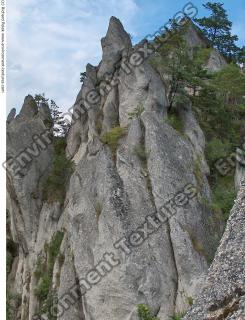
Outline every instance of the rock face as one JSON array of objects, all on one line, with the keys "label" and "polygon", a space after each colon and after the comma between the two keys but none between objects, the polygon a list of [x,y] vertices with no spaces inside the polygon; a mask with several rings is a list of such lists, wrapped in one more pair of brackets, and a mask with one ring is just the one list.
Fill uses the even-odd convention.
[{"label": "rock face", "polygon": [[[187,31],[185,35],[185,39],[188,45],[191,47],[199,46],[200,47],[209,47],[209,49],[211,45],[209,41],[210,40],[207,40],[200,29],[191,22],[188,25]],[[213,72],[218,71],[227,64],[224,57],[215,49],[213,48],[211,51],[206,67],[210,72]]]},{"label": "rock face", "polygon": [[10,112],[7,118],[7,123],[10,123],[15,117],[16,113],[16,109],[14,107]]},{"label": "rock face", "polygon": [[[18,254],[15,258],[12,266],[12,270],[8,280],[8,288],[16,294],[21,296],[22,305],[16,319],[28,319],[29,311],[29,301],[30,293],[29,289],[30,281],[30,277],[34,265],[36,240],[37,234],[41,232],[42,228],[39,224],[39,220],[44,218],[41,216],[43,204],[42,201],[42,182],[48,174],[50,168],[52,163],[53,151],[51,134],[45,124],[45,119],[41,119],[35,100],[31,96],[27,96],[21,109],[20,113],[7,124],[7,212],[9,220],[10,237],[13,244],[18,245]],[[46,210],[45,215],[48,214]]]},{"label": "rock face", "polygon": [[245,318],[245,269],[244,265],[245,247],[244,228],[245,230],[245,179],[241,184],[239,192],[226,227],[226,229],[209,272],[202,292],[195,302],[193,307],[184,318],[184,320],[228,319],[231,320],[236,319],[241,320]]},{"label": "rock face", "polygon": [[245,160],[244,155],[245,145],[245,141],[244,143],[245,136],[243,136],[241,140],[241,144],[242,148],[243,149],[237,148],[236,153],[236,162],[235,181],[235,186],[237,190],[239,190],[241,183],[245,178]]},{"label": "rock face", "polygon": [[98,79],[102,80],[106,73],[111,74],[115,69],[115,65],[120,62],[123,55],[127,55],[128,51],[132,46],[129,34],[125,31],[120,21],[115,17],[111,17],[109,27],[105,38],[102,38],[101,42],[103,53],[101,64],[99,66],[98,75]]},{"label": "rock face", "polygon": [[[199,292],[208,269],[208,263],[214,254],[220,237],[220,228],[208,204],[211,200],[210,188],[206,177],[208,170],[204,155],[205,138],[189,106],[184,106],[182,116],[186,135],[182,135],[167,124],[167,106],[166,89],[157,72],[145,61],[136,66],[130,63],[132,56],[136,51],[119,20],[113,17],[110,22],[106,37],[102,39],[103,58],[98,67],[87,65],[86,78],[74,104],[73,122],[67,138],[66,155],[75,163],[75,169],[68,183],[63,206],[59,202],[49,203],[42,200],[42,182],[49,175],[54,151],[51,143],[31,161],[21,169],[17,177],[10,174],[8,185],[8,207],[10,219],[10,237],[18,246],[18,252],[14,259],[8,281],[10,290],[21,294],[21,305],[17,307],[16,320],[46,319],[51,295],[51,289],[44,309],[36,290],[44,280],[40,278],[40,259],[46,261],[52,278],[51,287],[58,301],[57,319],[93,320],[137,320],[137,304],[146,303],[161,320],[167,320],[174,314],[187,310],[189,297],[195,297]],[[15,158],[24,149],[33,144],[32,135],[39,136],[50,127],[50,115],[46,105],[38,107],[32,97],[28,95],[18,116],[10,115],[8,119],[8,158]],[[58,255],[50,254],[51,242],[62,233]],[[46,316],[35,316],[41,307]]]}]

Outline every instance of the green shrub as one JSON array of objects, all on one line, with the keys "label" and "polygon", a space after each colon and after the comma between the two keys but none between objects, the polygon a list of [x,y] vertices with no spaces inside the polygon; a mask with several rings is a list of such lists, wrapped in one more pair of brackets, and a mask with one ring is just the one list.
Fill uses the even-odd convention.
[{"label": "green shrub", "polygon": [[206,157],[208,161],[209,164],[212,165],[214,161],[228,156],[231,152],[231,146],[229,142],[227,140],[225,143],[221,141],[221,140],[217,138],[214,138],[207,144],[206,149]]},{"label": "green shrub", "polygon": [[43,257],[38,257],[36,264],[36,268],[35,269],[34,274],[38,280],[41,277],[46,267],[46,265],[45,261]]},{"label": "green shrub", "polygon": [[109,146],[111,150],[113,155],[115,155],[118,145],[119,141],[122,137],[126,135],[126,128],[123,128],[119,126],[112,128],[111,130],[103,134],[101,138],[101,141]]},{"label": "green shrub", "polygon": [[159,318],[155,317],[150,310],[149,307],[143,304],[139,304],[141,305],[138,305],[138,312],[139,320],[159,320]]},{"label": "green shrub", "polygon": [[228,146],[233,147],[237,145],[239,141],[240,137],[240,130],[243,125],[244,121],[243,119],[244,115],[242,104],[238,105],[227,104],[223,101],[221,96],[217,94],[217,90],[211,86],[207,86],[206,88],[202,89],[196,97],[193,97],[193,108],[196,113],[197,118],[200,125],[205,135],[207,141],[212,141],[213,139],[217,139],[223,142],[223,144],[228,144]]},{"label": "green shrub", "polygon": [[63,240],[64,234],[63,232],[59,231],[58,230],[54,236],[53,236],[51,241],[48,247],[48,261],[49,261],[48,265],[48,269],[52,274],[54,264],[57,257],[60,251],[60,247]]},{"label": "green shrub", "polygon": [[129,112],[128,115],[128,117],[131,121],[134,118],[139,118],[144,111],[145,110],[142,104],[139,104],[134,110],[133,112]]},{"label": "green shrub", "polygon": [[222,222],[224,221],[224,217],[221,209],[214,201],[210,202],[207,198],[203,197],[200,196],[199,199],[200,203],[204,205],[205,207],[213,212],[212,222]]},{"label": "green shrub", "polygon": [[17,318],[15,316],[17,311],[16,309],[21,305],[22,298],[20,294],[16,294],[10,293],[7,289],[6,296],[6,319],[8,320],[12,320]]},{"label": "green shrub", "polygon": [[234,185],[233,176],[228,176],[224,177],[218,177],[215,182],[213,186],[213,199],[214,197],[213,203],[214,207],[218,210],[222,210],[224,217],[226,221],[229,217],[230,211],[234,203],[235,197],[236,197],[236,193]]},{"label": "green shrub", "polygon": [[186,230],[188,233],[194,249],[200,254],[205,257],[207,261],[208,261],[210,257],[208,255],[203,245],[191,229],[187,228]]},{"label": "green shrub", "polygon": [[149,152],[147,152],[144,145],[142,144],[138,144],[140,145],[135,146],[134,151],[140,159],[141,160],[144,162],[146,161],[149,155]]},{"label": "green shrub", "polygon": [[50,290],[50,289],[52,282],[52,276],[49,276],[51,275],[47,273],[45,274],[44,274],[40,280],[40,281],[36,289],[35,290],[35,294],[38,298],[40,301],[44,301],[47,297]]},{"label": "green shrub", "polygon": [[182,121],[179,116],[175,113],[170,113],[168,116],[168,118],[166,120],[167,123],[171,126],[177,131],[182,134],[183,134],[184,128],[184,126]]},{"label": "green shrub", "polygon": [[61,259],[65,258],[60,255],[60,247],[64,237],[64,233],[58,230],[53,236],[50,243],[45,245],[44,250],[47,255],[47,261],[45,261],[41,258],[42,257],[38,258],[36,268],[34,274],[39,280],[38,284],[35,290],[35,294],[38,298],[40,303],[40,307],[39,314],[47,312],[49,310],[47,307],[48,305],[52,306],[53,301],[52,282],[53,270],[56,259],[59,258],[59,264]]},{"label": "green shrub", "polygon": [[214,162],[218,159],[229,157],[235,149],[236,146],[239,145],[240,137],[240,131],[243,124],[242,115],[236,107],[224,104],[215,91],[216,90],[202,90],[194,103],[197,116],[202,129],[208,142],[205,151],[206,157],[211,170],[211,174],[209,180],[213,196],[212,210],[220,217],[220,212],[222,212],[224,221],[229,217],[229,213],[232,206],[235,194],[234,183],[234,179],[231,175],[226,177],[220,176],[214,166]]},{"label": "green shrub", "polygon": [[[44,303],[41,304],[39,309],[36,313],[35,315],[40,317],[45,314],[46,315],[47,315],[49,320],[57,320],[57,304],[58,300],[56,291],[53,290],[49,292],[46,299]],[[52,309],[52,313],[50,312]]]},{"label": "green shrub", "polygon": [[176,314],[171,317],[172,320],[181,320],[186,314],[186,312],[184,312],[182,313]]},{"label": "green shrub", "polygon": [[43,199],[51,203],[57,201],[59,201],[62,205],[64,202],[66,190],[66,185],[69,178],[73,171],[73,162],[66,158],[65,150],[66,144],[65,138],[56,137],[54,141],[54,156],[51,173],[50,174],[44,183],[43,188]]},{"label": "green shrub", "polygon": [[95,209],[96,213],[98,219],[101,213],[103,208],[100,202],[96,202],[95,207]]},{"label": "green shrub", "polygon": [[187,299],[188,304],[191,306],[193,305],[193,298],[190,296],[188,296]]}]

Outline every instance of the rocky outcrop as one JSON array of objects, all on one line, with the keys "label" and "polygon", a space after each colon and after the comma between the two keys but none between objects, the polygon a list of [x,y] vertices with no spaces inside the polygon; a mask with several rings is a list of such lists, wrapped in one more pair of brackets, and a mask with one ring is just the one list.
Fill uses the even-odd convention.
[{"label": "rocky outcrop", "polygon": [[[131,44],[130,38],[117,18],[112,17],[106,37],[102,39],[103,58],[98,67],[87,65],[86,78],[74,104],[72,125],[67,138],[66,155],[74,164],[74,171],[68,183],[63,203],[45,201],[42,196],[42,183],[49,174],[54,156],[52,142],[26,165],[17,170],[8,162],[12,169],[8,184],[8,208],[10,216],[10,238],[19,245],[18,254],[13,263],[8,281],[22,296],[16,319],[40,319],[40,312],[48,314],[54,305],[58,310],[57,319],[137,320],[137,304],[146,303],[161,320],[167,320],[174,314],[187,310],[189,300],[198,294],[220,238],[220,227],[210,207],[211,194],[207,178],[208,169],[204,155],[205,139],[189,105],[181,109],[185,134],[180,133],[167,124],[168,102],[166,96],[166,88],[159,75],[144,59],[136,67],[131,56],[139,51],[142,59],[144,54]],[[19,116],[10,115],[8,119],[8,158],[13,159],[30,146],[39,149],[33,142],[33,137],[51,131],[49,110],[46,105],[37,106],[32,97],[27,96]],[[47,296],[47,281],[49,291]],[[43,274],[44,269],[48,277]],[[44,295],[46,300],[41,301]]]},{"label": "rocky outcrop", "polygon": [[11,109],[11,110],[7,118],[7,123],[10,123],[15,117],[16,113],[16,109],[15,108]]},{"label": "rocky outcrop", "polygon": [[[22,245],[23,250],[30,250],[38,229],[37,221],[38,221],[40,209],[42,205],[40,185],[43,178],[48,171],[52,160],[52,141],[51,135],[45,124],[45,119],[42,120],[38,113],[38,108],[35,101],[31,96],[27,96],[20,112],[7,126],[7,176],[8,180],[7,187],[11,209],[10,216],[13,221],[12,228],[13,239]],[[19,213],[15,212],[18,208]]]},{"label": "rocky outcrop", "polygon": [[245,254],[245,240],[244,236],[245,222],[245,180],[241,184],[240,189],[229,219],[227,223],[226,229],[210,269],[202,292],[195,302],[192,308],[183,319],[185,320],[201,320],[214,319],[241,320],[245,318],[245,271],[243,258]]},{"label": "rocky outcrop", "polygon": [[[15,118],[11,116],[12,120],[7,123],[7,160],[6,164],[7,174],[7,211],[9,219],[9,232],[8,237],[12,247],[15,243],[18,248],[18,253],[15,257],[12,266],[11,273],[8,278],[8,287],[10,291],[21,296],[22,305],[15,319],[27,319],[29,315],[30,284],[35,258],[35,249],[37,234],[43,231],[43,235],[45,238],[45,232],[39,224],[39,220],[45,218],[41,215],[43,206],[42,197],[42,183],[48,173],[52,163],[53,153],[51,133],[45,124],[45,117],[41,118],[38,112],[38,107],[35,101],[31,96],[27,96],[20,112]],[[49,214],[45,209],[45,215]]]},{"label": "rocky outcrop", "polygon": [[235,184],[236,190],[239,190],[240,186],[242,182],[245,178],[245,160],[244,156],[245,144],[244,139],[245,141],[245,136],[242,136],[241,139],[241,149],[239,148],[237,148],[236,153],[236,161],[235,180]]},{"label": "rocky outcrop", "polygon": [[[107,64],[108,46],[102,46],[103,56],[97,75],[87,72],[87,78],[76,100],[75,110],[82,106],[82,114],[74,125],[76,129],[69,133],[67,151],[76,163],[76,171],[71,178],[66,213],[69,218],[69,231],[76,273],[80,281],[80,287],[83,288],[85,275],[99,264],[105,253],[112,253],[115,260],[120,262],[118,266],[84,295],[83,300],[85,319],[137,319],[136,307],[140,303],[147,303],[161,319],[167,319],[175,313],[185,310],[188,304],[188,297],[195,296],[201,286],[201,280],[208,268],[207,260],[214,252],[218,236],[213,233],[215,229],[211,211],[201,203],[200,198],[204,198],[210,201],[210,191],[205,175],[206,169],[196,155],[204,148],[204,138],[200,128],[196,122],[200,135],[193,143],[183,137],[166,123],[168,101],[165,92],[165,87],[155,70],[146,61],[134,68],[127,74],[123,68],[123,63],[135,49],[130,47],[125,33],[116,19],[112,18],[104,43],[109,43],[119,29],[123,36],[117,36],[112,56],[117,58],[116,70],[107,66],[111,73],[106,78],[107,86],[111,84],[110,80],[116,80],[107,92],[91,106],[87,99],[89,92],[106,88],[99,82],[101,66]],[[160,212],[162,207],[188,183],[196,186],[198,195],[187,204],[177,208],[174,216],[170,219],[140,245],[130,249],[130,254],[115,248],[119,240],[125,238],[126,245],[130,246],[130,237],[143,223],[150,214]],[[101,142],[101,133],[113,134],[112,127],[124,128],[125,132],[121,136],[116,149],[110,148]],[[186,126],[190,129],[187,122],[192,121],[189,115],[186,119]],[[198,139],[203,141],[198,147]],[[197,168],[201,169],[198,178]],[[159,223],[159,219],[155,218],[155,223]]]},{"label": "rocky outcrop", "polygon": [[106,73],[109,74],[113,73],[116,67],[117,63],[119,63],[123,56],[127,55],[132,46],[129,34],[125,31],[119,19],[115,17],[111,17],[108,30],[106,36],[107,37],[102,38],[101,43],[103,53],[102,60],[99,66],[97,75],[99,80],[103,80]]}]

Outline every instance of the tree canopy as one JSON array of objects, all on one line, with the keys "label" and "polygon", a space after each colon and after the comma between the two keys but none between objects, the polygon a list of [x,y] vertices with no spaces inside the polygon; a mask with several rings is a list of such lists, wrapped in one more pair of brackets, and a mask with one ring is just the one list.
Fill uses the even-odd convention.
[{"label": "tree canopy", "polygon": [[44,103],[48,105],[50,110],[51,117],[54,125],[53,126],[53,132],[55,136],[59,136],[63,137],[67,135],[70,125],[64,118],[60,109],[57,105],[54,100],[51,99],[49,103],[49,99],[45,98],[45,94],[44,93],[42,94],[36,94],[34,98],[37,103],[38,107],[41,107],[41,104]]},{"label": "tree canopy", "polygon": [[235,44],[238,39],[238,35],[232,35],[232,22],[228,18],[227,12],[223,6],[224,4],[219,2],[211,3],[213,2],[208,2],[202,6],[206,9],[211,12],[210,16],[201,18],[199,19],[195,19],[195,21],[202,30],[207,38],[209,39],[212,45],[216,48],[230,61],[234,61],[241,62],[242,55],[244,59],[244,49],[240,48]]}]

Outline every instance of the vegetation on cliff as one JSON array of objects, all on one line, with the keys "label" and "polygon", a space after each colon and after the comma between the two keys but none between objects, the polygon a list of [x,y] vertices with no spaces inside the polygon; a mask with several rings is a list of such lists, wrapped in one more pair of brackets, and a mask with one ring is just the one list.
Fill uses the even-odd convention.
[{"label": "vegetation on cliff", "polygon": [[[237,36],[231,36],[231,24],[222,3],[207,3],[204,7],[211,11],[211,16],[196,20],[201,30],[210,42],[206,46],[190,48],[185,36],[190,25],[194,28],[193,22],[188,22],[180,29],[173,20],[172,29],[176,29],[150,60],[151,64],[159,73],[168,88],[169,112],[168,123],[181,133],[183,133],[183,124],[178,111],[178,103],[191,104],[200,125],[206,137],[206,157],[211,170],[209,179],[213,194],[213,208],[218,211],[222,211],[226,220],[234,201],[235,196],[234,177],[234,165],[231,165],[231,169],[228,174],[222,175],[215,166],[216,161],[231,156],[239,146],[240,138],[244,125],[245,103],[245,75],[242,62],[242,56],[243,48],[238,48],[235,44]],[[221,70],[217,71],[208,71],[207,64],[213,51],[212,46],[219,50],[226,60]]]}]

